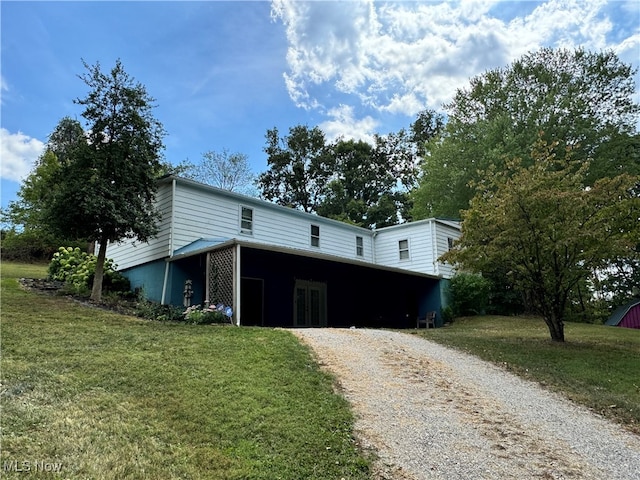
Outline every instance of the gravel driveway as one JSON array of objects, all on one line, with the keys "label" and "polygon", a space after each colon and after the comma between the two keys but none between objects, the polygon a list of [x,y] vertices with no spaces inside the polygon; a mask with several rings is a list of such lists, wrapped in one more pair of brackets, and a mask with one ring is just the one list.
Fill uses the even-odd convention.
[{"label": "gravel driveway", "polygon": [[580,479],[625,480],[640,479],[640,438],[581,407],[481,360],[409,334],[367,329],[301,329],[291,331],[313,349],[320,363],[337,377],[344,396],[352,403],[356,417],[355,432],[364,448],[373,448],[379,457],[377,479]]}]

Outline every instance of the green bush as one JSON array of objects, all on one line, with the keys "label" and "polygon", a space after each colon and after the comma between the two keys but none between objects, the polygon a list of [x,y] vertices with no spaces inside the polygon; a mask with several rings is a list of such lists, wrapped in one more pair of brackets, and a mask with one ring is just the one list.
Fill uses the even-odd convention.
[{"label": "green bush", "polygon": [[[48,270],[49,278],[53,280],[63,281],[72,292],[83,294],[91,290],[95,273],[97,259],[96,255],[88,254],[77,247],[60,247],[53,257],[49,265]],[[104,267],[103,286],[103,290],[114,292],[128,292],[130,289],[130,284],[128,279],[116,271],[117,266],[114,263],[112,259],[105,259]]]},{"label": "green bush", "polygon": [[149,320],[162,321],[184,321],[183,309],[170,305],[165,305],[142,298],[137,302],[136,309],[136,316]]},{"label": "green bush", "polygon": [[184,318],[187,323],[199,324],[230,323],[230,315],[225,314],[225,307],[221,304],[217,306],[212,304],[206,307],[198,305],[194,305],[187,308],[184,312]]},{"label": "green bush", "polygon": [[487,308],[491,283],[479,274],[463,273],[458,273],[450,280],[449,293],[450,306],[454,317],[466,316],[483,314]]}]

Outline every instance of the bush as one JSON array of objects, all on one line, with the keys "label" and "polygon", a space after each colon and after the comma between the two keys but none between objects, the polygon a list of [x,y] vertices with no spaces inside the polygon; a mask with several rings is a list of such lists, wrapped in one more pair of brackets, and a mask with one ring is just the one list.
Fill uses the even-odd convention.
[{"label": "bush", "polygon": [[[83,294],[91,290],[95,273],[97,259],[96,255],[88,254],[77,247],[60,247],[53,257],[49,265],[48,273],[51,280],[63,281],[71,292]],[[117,265],[115,265],[112,259],[105,259],[103,283],[103,289],[107,291],[116,292],[128,292],[130,289],[130,284],[128,279],[116,271]]]},{"label": "bush", "polygon": [[481,275],[468,273],[458,273],[450,280],[449,291],[450,306],[454,317],[484,314],[488,303],[491,283]]},{"label": "bush", "polygon": [[231,309],[221,304],[216,305],[211,304],[207,307],[203,307],[199,305],[194,305],[186,309],[183,314],[185,321],[189,323],[200,324],[225,323],[231,323]]},{"label": "bush", "polygon": [[136,308],[136,315],[139,317],[150,320],[163,321],[180,321],[184,320],[182,309],[171,305],[165,305],[142,298],[138,302]]}]

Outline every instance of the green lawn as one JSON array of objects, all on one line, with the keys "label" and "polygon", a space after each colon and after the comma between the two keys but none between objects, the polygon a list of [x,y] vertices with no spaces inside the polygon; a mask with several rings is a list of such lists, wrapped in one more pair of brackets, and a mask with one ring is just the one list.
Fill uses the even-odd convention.
[{"label": "green lawn", "polygon": [[524,377],[538,382],[624,425],[635,433],[640,433],[640,331],[636,330],[598,325],[568,323],[565,328],[566,340],[564,344],[551,341],[546,325],[541,319],[492,316],[460,318],[447,328],[424,330],[419,333],[431,340],[460,349],[501,365]]},{"label": "green lawn", "polygon": [[[346,401],[334,393],[332,378],[318,369],[309,352],[288,332],[274,329],[201,326],[150,322],[84,306],[67,299],[26,292],[18,287],[17,277],[45,276],[45,267],[3,263],[2,267],[1,462],[4,470],[29,468],[29,478],[52,478],[52,473],[34,471],[54,463],[62,463],[62,478],[123,479],[369,479],[370,461],[359,452],[352,438],[352,414]],[[1,472],[1,478],[26,478],[25,472]]]}]

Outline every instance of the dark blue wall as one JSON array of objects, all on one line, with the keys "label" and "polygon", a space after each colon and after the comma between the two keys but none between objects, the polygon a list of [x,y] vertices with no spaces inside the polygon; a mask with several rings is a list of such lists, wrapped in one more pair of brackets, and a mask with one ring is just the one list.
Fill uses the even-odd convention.
[{"label": "dark blue wall", "polygon": [[354,326],[371,327],[414,328],[418,314],[423,315],[428,311],[441,311],[439,280],[318,259],[243,247],[241,255],[243,277],[259,278],[264,280],[264,325],[269,326],[293,326],[294,287],[296,279],[327,283],[327,318],[329,326],[342,327]]}]

